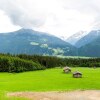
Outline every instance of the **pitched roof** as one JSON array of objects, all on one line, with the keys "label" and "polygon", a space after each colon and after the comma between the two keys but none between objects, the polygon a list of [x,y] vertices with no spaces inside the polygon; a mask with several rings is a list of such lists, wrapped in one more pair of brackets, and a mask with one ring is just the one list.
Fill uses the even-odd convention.
[{"label": "pitched roof", "polygon": [[82,73],[77,71],[73,73],[73,75],[78,74],[82,75]]}]

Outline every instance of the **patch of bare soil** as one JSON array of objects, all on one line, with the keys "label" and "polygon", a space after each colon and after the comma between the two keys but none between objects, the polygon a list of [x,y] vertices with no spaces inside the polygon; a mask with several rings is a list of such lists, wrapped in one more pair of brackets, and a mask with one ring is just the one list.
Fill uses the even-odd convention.
[{"label": "patch of bare soil", "polygon": [[27,98],[31,100],[100,100],[100,90],[88,90],[84,91],[78,91],[64,92],[22,92],[8,93],[7,96],[10,96],[23,97]]}]

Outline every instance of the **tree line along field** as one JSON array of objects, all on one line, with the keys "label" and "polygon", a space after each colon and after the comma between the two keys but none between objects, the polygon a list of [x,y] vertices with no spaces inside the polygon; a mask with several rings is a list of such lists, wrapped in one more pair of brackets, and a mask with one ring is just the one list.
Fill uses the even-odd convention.
[{"label": "tree line along field", "polygon": [[[100,68],[100,58],[62,58],[46,56],[32,55],[27,55],[23,54],[17,55],[4,54],[0,54],[0,99],[3,100],[8,99],[6,100],[9,100],[9,98],[7,99],[6,95],[7,92],[26,91],[61,91],[80,90],[91,90],[96,89],[100,90]],[[73,79],[72,74],[75,71],[79,71],[83,74],[82,78],[74,78]],[[67,74],[63,73],[63,67],[67,66],[66,65],[72,68],[72,73]],[[10,98],[10,100],[24,100],[24,98]],[[95,65],[95,70],[94,68]]]},{"label": "tree line along field", "polygon": [[61,58],[52,56],[48,56],[32,55],[28,55],[24,54],[16,55],[4,54],[0,54],[0,71],[3,72],[21,72],[28,71],[39,70],[43,70],[47,68],[53,68],[59,66],[59,67],[63,67],[67,65],[67,66],[74,67],[95,67],[93,66],[98,67],[100,67],[100,58]]}]

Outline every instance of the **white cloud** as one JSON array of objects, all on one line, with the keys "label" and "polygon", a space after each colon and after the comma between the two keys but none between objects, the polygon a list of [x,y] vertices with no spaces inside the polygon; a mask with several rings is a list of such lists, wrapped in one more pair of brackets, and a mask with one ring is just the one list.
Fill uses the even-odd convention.
[{"label": "white cloud", "polygon": [[[54,34],[58,36],[62,36],[62,35],[67,37],[81,30],[89,30],[93,27],[94,28],[100,25],[96,24],[99,23],[100,23],[100,16],[99,11],[100,13],[100,8],[99,3],[100,5],[100,0],[0,0],[0,9],[4,11],[6,14],[11,20],[14,25],[17,25],[26,28],[30,28],[42,31],[48,32],[52,34]],[[9,22],[5,22],[3,23],[7,23]],[[13,26],[12,24],[11,28]]]},{"label": "white cloud", "polygon": [[16,26],[12,24],[10,19],[9,18],[4,12],[0,10],[0,33],[9,32],[14,31],[20,29],[20,26]]}]

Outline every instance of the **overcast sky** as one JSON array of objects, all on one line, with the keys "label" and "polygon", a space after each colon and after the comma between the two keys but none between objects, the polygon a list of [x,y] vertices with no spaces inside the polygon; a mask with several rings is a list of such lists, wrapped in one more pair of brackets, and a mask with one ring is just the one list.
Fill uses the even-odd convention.
[{"label": "overcast sky", "polygon": [[68,37],[75,33],[79,31],[88,31],[92,29],[100,29],[100,0],[0,0],[0,32],[7,32],[17,30],[21,28],[30,28],[39,31],[47,32],[53,34],[57,36],[63,36]]}]

